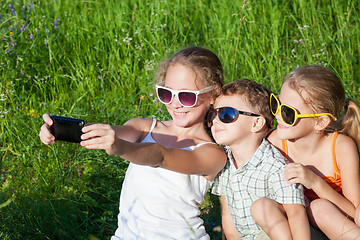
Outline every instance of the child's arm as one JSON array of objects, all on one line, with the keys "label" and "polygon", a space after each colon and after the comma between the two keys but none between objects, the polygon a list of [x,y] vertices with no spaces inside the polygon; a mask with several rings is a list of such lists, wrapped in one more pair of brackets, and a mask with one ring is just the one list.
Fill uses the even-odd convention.
[{"label": "child's arm", "polygon": [[355,207],[348,199],[337,192],[326,182],[322,178],[317,175],[311,170],[299,163],[287,163],[284,176],[286,180],[289,184],[299,183],[304,185],[306,188],[311,189],[320,197],[318,198],[326,199],[338,206],[341,210],[345,212],[349,215],[353,217],[354,215]]},{"label": "child's arm", "polygon": [[[131,142],[135,142],[139,141],[144,134],[146,129],[150,128],[152,121],[152,119],[135,118],[130,120],[123,125],[116,126],[112,126],[103,124],[95,124],[98,126],[107,126],[113,130],[117,137]],[[39,134],[40,139],[43,143],[47,145],[51,145],[55,143],[55,137],[50,133],[50,128],[54,121],[50,117],[47,113],[43,115],[44,124],[41,127]]]},{"label": "child's arm", "polygon": [[360,204],[360,185],[359,158],[359,154],[357,146],[353,140],[349,137],[343,134],[339,134],[337,140],[335,148],[336,157],[339,170],[341,173],[342,193],[345,197],[351,204],[350,208],[349,206],[350,211],[345,208],[342,204],[344,200],[339,198],[339,202],[335,202],[336,205],[352,217],[354,217],[355,212],[355,208]]},{"label": "child's arm", "polygon": [[359,154],[356,145],[351,138],[341,134],[339,134],[335,150],[336,150],[336,158],[339,169],[341,173],[342,190],[343,196],[337,192],[326,182],[324,180],[309,169],[301,164],[297,163],[286,164],[285,177],[288,183],[302,183],[306,188],[311,189],[320,197],[318,198],[326,199],[334,204],[347,214],[353,218],[355,213],[355,207],[359,205],[360,201],[360,185],[359,162]]},{"label": "child's arm", "polygon": [[[114,128],[105,124],[95,124],[84,127],[83,130],[86,133],[82,135],[83,142],[79,143],[89,149],[104,149],[109,155],[117,155],[124,159],[136,164],[156,167],[160,167],[186,174],[202,174],[210,180],[214,179],[217,174],[224,166],[226,162],[226,156],[222,148],[214,144],[206,144],[191,151],[175,148],[167,148],[159,144],[153,143],[138,143],[133,141],[140,135],[135,135],[132,139],[126,140],[126,134],[120,132],[130,130],[123,127]],[[127,128],[131,128],[130,124]]]},{"label": "child's arm", "polygon": [[299,204],[283,204],[283,206],[287,216],[292,237],[293,240],[301,239],[299,240],[311,239],[310,234],[310,227],[305,207],[303,205]]},{"label": "child's arm", "polygon": [[221,215],[222,219],[222,227],[227,240],[241,240],[235,226],[231,216],[227,202],[225,196],[220,196]]}]

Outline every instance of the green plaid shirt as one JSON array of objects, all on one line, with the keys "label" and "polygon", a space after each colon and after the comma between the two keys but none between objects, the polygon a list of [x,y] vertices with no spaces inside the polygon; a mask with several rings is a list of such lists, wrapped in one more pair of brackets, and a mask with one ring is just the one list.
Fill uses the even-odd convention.
[{"label": "green plaid shirt", "polygon": [[284,179],[283,174],[286,160],[280,152],[272,145],[268,141],[264,139],[255,153],[247,163],[237,169],[234,164],[234,159],[229,147],[225,148],[227,153],[228,159],[227,163],[223,170],[219,173],[214,182],[212,193],[216,195],[221,195],[225,196],[229,207],[232,218],[240,236],[243,239],[254,239],[263,231],[255,222],[250,213],[250,207],[254,201],[262,197],[267,197],[274,200],[279,203],[284,204],[300,204],[305,205],[302,185],[296,184],[287,184]]}]

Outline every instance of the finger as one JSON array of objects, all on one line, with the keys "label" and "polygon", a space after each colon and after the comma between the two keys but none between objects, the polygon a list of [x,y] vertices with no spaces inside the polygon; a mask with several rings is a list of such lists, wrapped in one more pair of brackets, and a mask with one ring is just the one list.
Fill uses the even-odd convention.
[{"label": "finger", "polygon": [[93,149],[104,150],[105,149],[102,144],[93,144],[89,145],[80,145],[88,149]]},{"label": "finger", "polygon": [[98,129],[111,129],[110,125],[106,124],[95,123],[91,124],[87,124],[84,128],[83,126],[82,130],[85,134],[86,133],[90,131],[92,131]]},{"label": "finger", "polygon": [[288,164],[290,165],[286,165],[284,171],[285,172],[289,173],[292,172],[297,172],[297,173],[301,172],[303,168],[301,164]]},{"label": "finger", "polygon": [[43,136],[41,132],[40,131],[39,135],[41,142],[47,145],[51,145],[51,140],[48,139]]},{"label": "finger", "polygon": [[40,138],[42,142],[48,145],[50,145],[54,143],[55,141],[55,137],[51,134],[50,129],[50,128],[45,122],[41,127],[41,129],[39,133]]},{"label": "finger", "polygon": [[105,137],[96,137],[94,138],[89,139],[80,142],[80,145],[85,147],[89,149],[106,149],[104,148],[108,145],[104,138]]},{"label": "finger", "polygon": [[286,181],[288,182],[286,183],[291,184],[296,184],[301,183],[298,178],[292,178]]},{"label": "finger", "polygon": [[295,168],[294,169],[290,169],[284,172],[284,177],[285,175],[287,179],[289,179],[296,178],[300,180],[301,179],[303,179],[303,171],[302,173],[301,169]]},{"label": "finger", "polygon": [[48,124],[50,127],[53,123],[53,122],[49,114],[48,113],[44,113],[46,114],[43,114],[43,118],[44,122]]},{"label": "finger", "polygon": [[284,175],[285,179],[289,180],[290,179],[297,178],[299,177],[298,172],[294,171],[289,171],[291,172],[285,172]]},{"label": "finger", "polygon": [[81,135],[81,139],[84,140],[93,139],[91,138],[108,137],[112,137],[114,135],[111,131],[104,129],[94,129],[96,130],[91,130]]},{"label": "finger", "polygon": [[39,135],[40,139],[43,143],[47,145],[51,145],[55,143],[55,140],[53,139],[44,137],[40,131]]},{"label": "finger", "polygon": [[302,165],[298,163],[289,163],[285,165],[285,168],[296,168]]}]

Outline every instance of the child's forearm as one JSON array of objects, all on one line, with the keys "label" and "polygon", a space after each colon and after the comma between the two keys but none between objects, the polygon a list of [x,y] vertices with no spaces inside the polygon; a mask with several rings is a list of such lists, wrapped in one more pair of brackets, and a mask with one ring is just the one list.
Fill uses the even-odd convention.
[{"label": "child's forearm", "polygon": [[116,155],[117,155],[135,164],[144,165],[155,167],[159,167],[185,174],[196,174],[204,176],[211,180],[213,180],[217,174],[224,166],[226,162],[226,156],[223,150],[218,146],[214,144],[209,144],[190,151],[188,150],[177,148],[170,148],[154,143],[133,143],[121,139],[117,139]]},{"label": "child's forearm", "polygon": [[319,177],[313,187],[312,190],[317,194],[319,198],[326,199],[334,204],[344,212],[353,218],[355,213],[355,207],[348,199],[337,192],[327,183],[322,179]]},{"label": "child's forearm", "polygon": [[[126,160],[136,164],[154,167],[159,167],[185,174],[200,174],[205,176],[212,180],[216,175],[224,166],[226,162],[226,156],[222,148],[214,144],[208,144],[190,151],[185,149],[165,147],[156,143],[138,143],[142,135],[140,130],[136,130],[129,127],[112,127],[106,124],[93,124],[95,125],[84,126],[81,145],[89,149],[102,149],[111,155],[116,155]],[[128,132],[129,136],[122,138]]]},{"label": "child's forearm", "polygon": [[222,227],[227,240],[241,240],[238,233],[231,216],[230,212],[225,196],[220,196],[221,215],[222,219]]},{"label": "child's forearm", "polygon": [[124,159],[133,163],[141,165],[145,165],[155,167],[159,167],[164,159],[164,152],[166,151],[164,147],[158,144],[154,143],[134,143],[119,139],[116,148],[115,154]]}]

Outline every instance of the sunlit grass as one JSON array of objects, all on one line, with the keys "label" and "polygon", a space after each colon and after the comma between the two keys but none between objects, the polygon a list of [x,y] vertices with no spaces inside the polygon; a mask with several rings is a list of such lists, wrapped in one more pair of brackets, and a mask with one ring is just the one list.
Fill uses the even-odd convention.
[{"label": "sunlit grass", "polygon": [[[119,194],[127,163],[116,157],[111,157],[102,151],[88,151],[75,144],[58,143],[50,147],[41,144],[37,134],[42,123],[41,115],[46,112],[84,119],[88,122],[102,122],[120,125],[130,118],[140,116],[164,119],[168,117],[161,105],[156,102],[153,92],[154,72],[159,61],[182,48],[191,45],[202,45],[218,54],[223,63],[227,82],[244,77],[253,79],[269,87],[275,92],[279,90],[282,78],[296,67],[307,64],[321,64],[334,70],[344,82],[348,96],[359,101],[360,84],[359,51],[360,35],[359,4],[355,1],[242,1],[135,1],[97,0],[93,1],[45,0],[31,2],[12,0],[0,1],[0,184],[0,238],[6,239],[80,239],[94,238],[107,239],[116,230]],[[206,226],[213,239],[218,239],[221,235],[210,232],[212,227],[220,224],[218,202],[208,196],[202,209]]]}]

